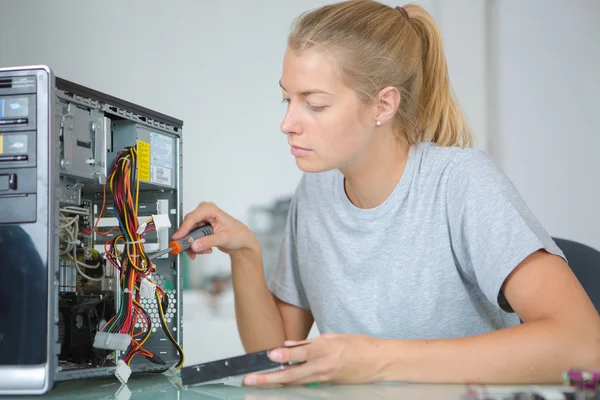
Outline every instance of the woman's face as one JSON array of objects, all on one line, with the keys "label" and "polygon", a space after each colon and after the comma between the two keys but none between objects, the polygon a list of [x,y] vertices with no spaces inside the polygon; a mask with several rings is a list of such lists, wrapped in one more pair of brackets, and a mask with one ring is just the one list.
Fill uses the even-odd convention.
[{"label": "woman's face", "polygon": [[375,133],[375,120],[373,114],[373,109],[361,102],[355,92],[341,81],[336,74],[335,65],[332,60],[317,51],[309,49],[300,54],[289,48],[284,57],[282,77],[280,81],[284,101],[288,103],[286,115],[281,124],[281,131],[286,134],[298,167],[305,172],[319,172],[334,169],[340,169],[353,164],[367,151]]}]

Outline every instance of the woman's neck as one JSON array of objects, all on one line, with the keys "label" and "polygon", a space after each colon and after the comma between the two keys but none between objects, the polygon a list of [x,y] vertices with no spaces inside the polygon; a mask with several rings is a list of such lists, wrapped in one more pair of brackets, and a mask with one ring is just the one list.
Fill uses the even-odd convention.
[{"label": "woman's neck", "polygon": [[345,178],[345,191],[348,198],[356,207],[365,209],[374,208],[383,203],[390,195],[397,185],[404,171],[408,156],[409,146],[403,141],[397,140],[394,135],[381,132],[381,140],[376,141],[366,154],[353,165],[340,169]]}]

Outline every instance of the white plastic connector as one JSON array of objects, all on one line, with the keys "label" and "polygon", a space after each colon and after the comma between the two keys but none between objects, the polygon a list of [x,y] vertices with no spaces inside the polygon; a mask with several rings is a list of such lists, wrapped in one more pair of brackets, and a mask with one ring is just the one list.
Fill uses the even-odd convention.
[{"label": "white plastic connector", "polygon": [[97,332],[95,336],[93,347],[100,349],[113,350],[126,351],[129,346],[130,346],[132,338],[130,335],[124,334],[116,334],[104,332]]},{"label": "white plastic connector", "polygon": [[147,278],[143,278],[140,284],[140,297],[143,298],[154,298],[155,294],[156,287],[157,285],[153,283]]},{"label": "white plastic connector", "polygon": [[171,223],[168,215],[166,214],[162,214],[158,215],[152,215],[152,218],[157,232],[162,230],[165,229],[171,228]]},{"label": "white plastic connector", "polygon": [[147,226],[147,223],[145,222],[141,224],[140,224],[137,231],[137,234],[140,235],[143,233]]},{"label": "white plastic connector", "polygon": [[122,384],[126,384],[132,372],[130,367],[122,360],[118,360],[115,372],[115,375],[119,380]]}]

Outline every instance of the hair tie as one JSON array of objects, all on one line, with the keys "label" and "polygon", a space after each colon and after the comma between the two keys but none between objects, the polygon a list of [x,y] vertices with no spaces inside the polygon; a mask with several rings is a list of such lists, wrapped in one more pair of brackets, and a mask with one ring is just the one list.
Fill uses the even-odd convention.
[{"label": "hair tie", "polygon": [[406,10],[401,6],[397,6],[395,7],[408,21],[409,17],[409,16]]}]

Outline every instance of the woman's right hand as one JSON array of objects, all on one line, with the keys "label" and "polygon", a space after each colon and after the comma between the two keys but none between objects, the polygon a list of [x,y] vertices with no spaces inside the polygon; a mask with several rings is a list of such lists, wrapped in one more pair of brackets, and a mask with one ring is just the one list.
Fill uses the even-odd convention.
[{"label": "woman's right hand", "polygon": [[208,222],[212,227],[214,234],[202,237],[193,242],[189,250],[185,252],[194,260],[197,254],[208,254],[212,252],[212,248],[216,247],[223,252],[230,255],[243,249],[259,250],[258,240],[251,230],[244,224],[223,211],[213,203],[209,203],[203,202],[198,205],[196,209],[186,215],[182,224],[172,237],[174,240],[182,237],[194,228]]}]

